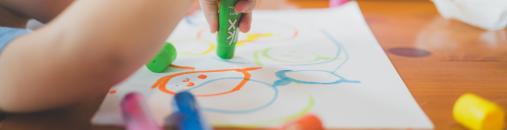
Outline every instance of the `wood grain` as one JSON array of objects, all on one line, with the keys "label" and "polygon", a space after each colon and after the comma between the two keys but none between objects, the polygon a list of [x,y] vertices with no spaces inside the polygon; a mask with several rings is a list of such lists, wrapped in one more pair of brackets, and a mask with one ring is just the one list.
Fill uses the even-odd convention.
[{"label": "wood grain", "polygon": [[[431,3],[426,1],[408,2],[400,2],[370,1],[361,3],[362,10],[370,26],[381,45],[386,51],[389,57],[406,84],[420,105],[433,122],[436,129],[464,129],[454,121],[452,117],[452,107],[455,100],[461,95],[466,92],[472,92],[491,100],[499,104],[504,108],[507,108],[507,30],[503,30],[494,32],[487,32],[477,28],[456,21],[444,19],[440,17]],[[399,48],[401,47],[422,49],[431,52],[431,56],[414,58],[395,55],[388,50],[392,48]]]}]

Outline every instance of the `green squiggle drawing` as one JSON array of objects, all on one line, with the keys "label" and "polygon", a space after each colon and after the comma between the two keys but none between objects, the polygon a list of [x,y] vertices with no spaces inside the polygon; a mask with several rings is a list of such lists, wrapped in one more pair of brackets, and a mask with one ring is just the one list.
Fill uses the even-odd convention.
[{"label": "green squiggle drawing", "polygon": [[323,62],[327,62],[335,59],[332,58],[327,56],[317,55],[312,60],[306,61],[290,61],[276,58],[270,55],[269,52],[270,51],[273,49],[269,48],[264,48],[266,49],[259,50],[254,53],[254,60],[256,65],[263,66],[263,64],[261,60],[260,61],[260,56],[264,57],[270,60],[285,63],[294,64],[307,63],[314,64],[319,64],[314,62],[319,62],[319,63]]},{"label": "green squiggle drawing", "polygon": [[260,54],[259,53],[261,52],[257,51],[255,53],[254,51],[254,56],[253,57],[255,64],[259,66],[263,66],[262,62],[260,60],[259,56]]}]

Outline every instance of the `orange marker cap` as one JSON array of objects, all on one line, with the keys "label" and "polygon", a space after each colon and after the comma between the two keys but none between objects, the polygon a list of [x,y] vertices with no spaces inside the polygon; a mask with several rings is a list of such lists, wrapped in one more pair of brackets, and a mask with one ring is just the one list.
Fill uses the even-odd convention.
[{"label": "orange marker cap", "polygon": [[318,116],[311,114],[309,114],[293,122],[288,123],[282,127],[282,130],[324,130],[323,124],[322,123]]}]

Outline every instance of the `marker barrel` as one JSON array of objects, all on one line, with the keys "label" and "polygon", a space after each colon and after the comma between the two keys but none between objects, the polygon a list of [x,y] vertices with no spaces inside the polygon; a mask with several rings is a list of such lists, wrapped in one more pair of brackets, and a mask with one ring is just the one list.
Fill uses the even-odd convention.
[{"label": "marker barrel", "polygon": [[501,107],[493,102],[487,100],[474,94],[468,93],[460,96],[454,105],[453,110],[453,116],[456,121],[461,124],[470,129],[479,130],[503,130],[505,123],[505,113]]},{"label": "marker barrel", "polygon": [[178,93],[174,96],[174,102],[177,114],[180,116],[180,121],[177,125],[180,129],[181,130],[211,130],[211,129],[203,119],[198,106],[197,101],[193,94],[187,91],[183,91]]},{"label": "marker barrel", "polygon": [[126,125],[126,130],[162,130],[162,129],[155,121],[147,111],[144,106],[143,99],[141,95],[137,93],[128,93],[124,98],[121,103],[121,108],[124,121]]},{"label": "marker barrel", "polygon": [[237,13],[235,10],[235,5],[237,2],[237,0],[221,0],[219,6],[219,24],[217,42],[217,55],[223,59],[229,59],[233,58],[235,50],[236,43],[238,38],[238,28],[241,16],[242,16],[241,13]]},{"label": "marker barrel", "polygon": [[177,54],[175,47],[170,43],[168,42],[164,44],[164,45],[158,53],[146,66],[151,72],[157,73],[161,73],[165,72],[176,58]]},{"label": "marker barrel", "polygon": [[312,114],[308,114],[295,121],[285,124],[281,129],[282,130],[323,130],[325,129],[322,122],[319,118],[318,116]]},{"label": "marker barrel", "polygon": [[329,6],[330,7],[338,7],[348,2],[350,0],[330,0],[329,3],[330,1]]}]

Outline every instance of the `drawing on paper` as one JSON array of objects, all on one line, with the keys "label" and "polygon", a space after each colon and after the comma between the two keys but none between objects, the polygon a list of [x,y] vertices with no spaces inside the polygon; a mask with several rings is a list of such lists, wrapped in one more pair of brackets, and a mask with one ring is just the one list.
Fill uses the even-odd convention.
[{"label": "drawing on paper", "polygon": [[[272,14],[275,12],[260,13],[258,18],[254,19],[251,32],[244,34],[239,34],[235,57],[230,60],[222,60],[216,56],[216,36],[210,33],[202,15],[186,17],[167,40],[175,46],[178,52],[178,57],[167,72],[154,74],[143,67],[128,79],[111,90],[92,122],[98,124],[122,124],[118,103],[126,93],[134,91],[142,93],[145,97],[148,107],[159,123],[164,123],[166,117],[173,112],[171,104],[173,95],[180,91],[189,91],[195,94],[205,116],[211,125],[225,127],[276,127],[310,113],[314,113],[320,116],[327,127],[334,128],[432,128],[431,123],[417,105],[383,53],[370,33],[355,15],[359,15],[357,5],[351,4],[341,10]],[[320,20],[329,19],[324,25],[312,20],[306,20],[310,16]],[[348,25],[335,25],[336,21],[348,23]],[[287,19],[278,17],[287,15]],[[346,30],[358,30],[357,32]]]}]

